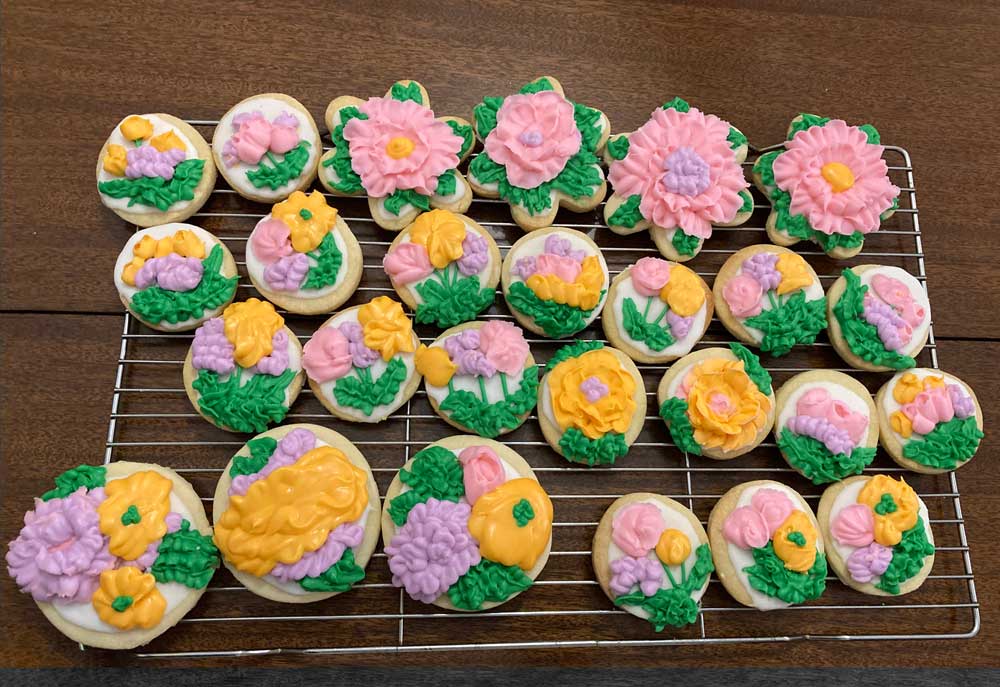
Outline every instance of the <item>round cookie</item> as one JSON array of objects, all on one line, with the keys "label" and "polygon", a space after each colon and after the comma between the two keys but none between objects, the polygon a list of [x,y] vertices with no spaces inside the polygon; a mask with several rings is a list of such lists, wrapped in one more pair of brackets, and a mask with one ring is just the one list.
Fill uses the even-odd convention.
[{"label": "round cookie", "polygon": [[[935,547],[927,508],[923,501],[905,481],[880,474],[855,476],[829,486],[822,495],[817,514],[824,541],[829,543],[827,554],[830,567],[844,584],[860,592],[876,596],[896,596],[909,593],[921,586],[933,567]],[[890,499],[895,508],[886,508]]]},{"label": "round cookie", "polygon": [[925,289],[912,275],[898,267],[875,265],[860,265],[843,271],[827,292],[827,313],[830,342],[841,358],[854,368],[872,371],[889,371],[911,368],[916,365],[915,359],[927,343],[931,320],[930,304]]},{"label": "round cookie", "polygon": [[[216,540],[227,568],[249,591],[271,600],[287,603],[308,603],[322,600],[347,591],[364,577],[366,567],[378,542],[380,517],[379,492],[367,460],[344,435],[318,425],[301,423],[281,426],[253,437],[228,463],[216,487],[213,508]],[[270,514],[265,521],[261,512]]]},{"label": "round cookie", "polygon": [[501,283],[505,299],[512,314],[523,327],[537,334],[551,338],[566,338],[582,330],[599,316],[606,300],[609,278],[607,264],[598,246],[584,233],[562,227],[551,227],[532,232],[516,241],[507,253],[502,266]]},{"label": "round cookie", "polygon": [[235,105],[222,116],[214,132],[212,146],[216,166],[232,189],[248,199],[263,203],[275,203],[294,192],[307,189],[316,176],[323,145],[316,124],[308,110],[296,99],[282,93],[265,93],[248,97]]},{"label": "round cookie", "polygon": [[879,420],[881,445],[897,464],[912,471],[928,474],[939,474],[962,467],[973,458],[984,435],[983,411],[975,394],[969,385],[953,375],[939,370],[924,368],[918,368],[896,374],[880,388],[875,399]]},{"label": "round cookie", "polygon": [[598,159],[610,133],[610,122],[601,111],[568,100],[559,81],[550,76],[543,76],[523,86],[518,93],[505,97],[485,97],[474,109],[473,128],[485,147],[469,164],[468,180],[476,194],[488,198],[500,198],[509,204],[514,221],[525,231],[532,231],[553,225],[560,205],[573,212],[591,212],[605,197],[607,184]]},{"label": "round cookie", "polygon": [[394,239],[382,261],[383,267],[399,297],[415,314],[415,321],[445,328],[473,320],[493,303],[501,271],[501,257],[495,241],[486,229],[469,217],[441,209],[436,209],[420,215]]},{"label": "round cookie", "polygon": [[319,327],[304,347],[303,364],[310,386],[317,398],[331,414],[343,420],[366,423],[379,423],[408,401],[419,387],[421,376],[417,369],[414,354],[420,342],[400,304],[386,296],[380,296],[363,305],[351,307],[334,314]]},{"label": "round cookie", "polygon": [[475,142],[471,124],[462,118],[447,116],[435,117],[426,89],[414,80],[401,80],[393,84],[383,97],[373,97],[365,101],[353,96],[340,96],[331,101],[324,116],[334,146],[321,159],[319,178],[324,187],[334,194],[344,196],[367,195],[371,216],[378,225],[390,231],[399,231],[412,222],[422,210],[437,208],[463,214],[471,205],[472,189],[457,167],[468,156]]},{"label": "round cookie", "polygon": [[592,561],[598,584],[613,603],[629,613],[650,622],[656,632],[661,632],[667,625],[682,627],[696,621],[699,613],[699,603],[708,586],[714,566],[706,532],[693,512],[672,499],[654,493],[633,493],[616,499],[603,515],[593,538]]},{"label": "round cookie", "polygon": [[[759,445],[772,429],[775,413],[775,398],[770,376],[753,353],[740,344],[732,343],[728,349],[713,347],[691,353],[675,362],[662,377],[657,392],[660,417],[666,422],[675,445],[682,451],[719,460],[729,460],[748,453]],[[734,379],[730,375],[734,370],[742,373]],[[691,395],[696,395],[696,403],[691,407]],[[724,396],[724,403],[717,397],[720,393]]]},{"label": "round cookie", "polygon": [[553,504],[525,460],[510,448],[493,440],[470,436],[450,436],[428,445],[405,464],[387,489],[382,515],[382,535],[394,586],[405,588],[410,598],[450,610],[477,611],[496,607],[526,590],[543,570],[551,549]]},{"label": "round cookie", "polygon": [[128,116],[115,128],[100,151],[96,171],[98,190],[102,203],[126,221],[141,227],[184,221],[199,211],[209,197],[215,184],[216,170],[208,143],[194,128],[172,115],[159,113]]},{"label": "round cookie", "polygon": [[108,649],[129,649],[144,645],[175,625],[197,603],[220,562],[201,500],[188,482],[170,469],[154,464],[115,461],[105,466],[77,466],[55,479],[56,487],[37,500],[17,538],[10,543],[6,559],[8,571],[24,593],[30,593],[46,618],[69,639],[89,646]]},{"label": "round cookie", "polygon": [[779,246],[762,244],[743,248],[728,258],[717,275],[713,286],[716,314],[728,331],[745,344],[758,347],[776,357],[786,355],[794,345],[811,345],[820,331],[826,328],[826,304],[822,285],[813,268],[797,253]]},{"label": "round cookie", "polygon": [[802,240],[811,240],[834,259],[848,259],[862,251],[865,236],[878,230],[882,222],[890,217],[898,206],[899,188],[891,183],[878,132],[872,125],[852,126],[842,120],[801,113],[790,124],[784,149],[765,153],[755,161],[752,180],[773,205],[766,226],[769,239],[780,246],[790,246]]},{"label": "round cookie", "polygon": [[824,592],[827,569],[824,540],[813,512],[801,495],[786,485],[770,480],[757,480],[734,486],[718,502],[709,515],[709,539],[717,576],[729,594],[739,603],[765,611],[784,608],[818,598]]},{"label": "round cookie", "polygon": [[135,233],[124,246],[115,264],[114,281],[122,303],[134,317],[150,328],[164,331],[175,332],[193,329],[208,319],[218,316],[236,295],[238,278],[236,264],[228,248],[212,234],[194,225],[179,223],[171,223],[141,230]]},{"label": "round cookie", "polygon": [[626,268],[612,280],[602,318],[602,327],[610,343],[624,352],[637,362],[653,364],[667,362],[687,354],[704,335],[711,321],[714,308],[712,293],[707,284],[695,272],[684,266],[656,258],[647,257]]},{"label": "round cookie", "polygon": [[795,375],[786,381],[777,391],[774,436],[782,456],[791,467],[817,485],[837,481],[862,472],[874,459],[878,445],[879,427],[877,411],[871,395],[863,384],[848,375],[830,370],[812,370]]},{"label": "round cookie", "polygon": [[227,431],[247,433],[263,432],[269,424],[280,423],[299,394],[304,378],[302,361],[303,351],[298,339],[269,302],[252,299],[228,305],[221,316],[206,321],[195,332],[193,341],[184,362],[183,379],[189,400],[201,416],[216,426]]},{"label": "round cookie", "polygon": [[712,233],[713,225],[731,227],[743,224],[752,216],[754,203],[741,167],[749,151],[746,136],[726,121],[692,107],[681,98],[676,97],[654,111],[646,122],[635,132],[612,135],[602,155],[608,166],[608,179],[613,191],[604,208],[604,220],[615,233],[625,235],[648,230],[661,254],[671,261],[684,262],[696,256]]},{"label": "round cookie", "polygon": [[271,212],[258,222],[248,240],[246,250],[247,272],[253,284],[264,298],[293,313],[310,315],[331,312],[349,299],[359,284],[363,270],[363,257],[359,243],[337,209],[328,205],[322,193],[313,190],[309,195],[296,190],[285,200],[273,206]]},{"label": "round cookie", "polygon": [[569,461],[589,465],[610,465],[626,454],[639,435],[645,420],[646,410],[646,393],[643,378],[633,362],[623,352],[596,341],[581,341],[561,347],[548,362],[539,388],[538,418],[544,437],[554,450]]}]

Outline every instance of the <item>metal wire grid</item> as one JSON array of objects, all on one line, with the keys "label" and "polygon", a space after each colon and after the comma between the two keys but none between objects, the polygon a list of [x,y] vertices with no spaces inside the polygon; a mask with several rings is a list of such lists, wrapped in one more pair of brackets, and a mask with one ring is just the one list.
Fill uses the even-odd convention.
[{"label": "metal wire grid", "polygon": [[[728,488],[746,480],[769,477],[789,483],[814,504],[821,493],[782,462],[773,440],[737,461],[715,462],[679,452],[656,413],[655,385],[669,365],[640,365],[648,392],[647,424],[630,453],[611,468],[588,468],[566,463],[545,444],[533,414],[522,428],[502,438],[529,461],[557,505],[551,560],[533,587],[498,610],[480,613],[449,613],[413,601],[391,586],[384,552],[375,552],[365,580],[348,593],[305,607],[272,603],[254,596],[221,569],[197,607],[175,628],[135,654],[141,657],[217,657],[286,653],[323,654],[516,649],[622,647],[831,639],[836,640],[973,638],[979,631],[980,615],[956,475],[905,475],[928,504],[937,545],[935,568],[922,589],[901,598],[879,599],[848,590],[830,575],[826,594],[814,603],[765,614],[737,605],[713,578],[704,599],[699,621],[689,628],[654,634],[648,624],[614,607],[597,586],[590,564],[590,539],[604,509],[621,494],[642,490],[661,492],[686,503],[705,523],[709,509]],[[104,460],[144,460],[172,467],[192,481],[210,509],[214,484],[227,461],[247,439],[210,427],[189,405],[179,373],[192,333],[165,334],[148,329],[125,312]],[[368,456],[382,494],[400,465],[424,444],[454,433],[430,408],[424,390],[379,426],[346,423],[330,417],[306,387],[285,422],[316,422],[345,434]],[[927,285],[911,159],[905,149],[888,145],[886,155],[900,158],[888,168],[901,190],[901,207],[881,232],[868,238],[863,255],[848,264],[881,263],[903,266]],[[207,206],[191,220],[214,232],[234,253],[241,271],[238,300],[257,294],[246,277],[242,256],[249,233],[266,208],[244,200],[229,188],[216,188]],[[381,269],[381,259],[393,235],[380,230],[369,217],[365,200],[330,197],[359,239],[365,257],[363,282],[349,306],[393,291]],[[595,235],[614,274],[643,255],[657,255],[645,234],[619,238],[602,225],[603,208],[581,216],[560,211],[559,224]],[[725,258],[741,246],[768,241],[763,228],[770,205],[755,192],[755,214],[747,226],[719,230],[691,266],[710,281]],[[782,359],[763,359],[777,384],[791,374],[817,367],[854,373],[874,391],[887,377],[847,369],[822,335],[819,342]],[[521,234],[502,201],[477,198],[468,213],[493,233],[503,254]],[[843,266],[808,248],[803,251],[827,287]],[[326,317],[285,317],[303,343]],[[698,347],[727,344],[733,338],[715,321]],[[536,359],[546,360],[560,343],[529,337]],[[919,364],[938,368],[933,327]],[[881,453],[867,472],[904,472]],[[498,302],[482,318],[512,319],[498,295]],[[604,340],[597,323],[577,336]],[[431,342],[438,332],[417,327],[422,341]],[[215,121],[189,120],[192,125],[212,127]]]}]

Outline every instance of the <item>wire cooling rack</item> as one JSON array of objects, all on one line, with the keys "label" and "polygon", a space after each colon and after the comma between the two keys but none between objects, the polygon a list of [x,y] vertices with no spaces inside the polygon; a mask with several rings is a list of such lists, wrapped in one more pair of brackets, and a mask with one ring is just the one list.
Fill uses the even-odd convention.
[{"label": "wire cooling rack", "polygon": [[[649,624],[614,607],[595,582],[589,544],[601,515],[616,497],[639,490],[665,494],[689,506],[704,523],[715,501],[736,483],[768,477],[790,484],[815,507],[822,491],[786,466],[772,440],[737,460],[720,463],[677,450],[656,411],[655,389],[667,365],[640,365],[649,398],[647,422],[629,454],[612,467],[587,468],[568,463],[545,444],[534,413],[522,427],[501,439],[526,457],[555,504],[552,555],[533,587],[495,611],[453,614],[412,600],[392,586],[385,555],[380,548],[368,564],[366,578],[350,592],[310,605],[278,604],[250,593],[221,568],[197,606],[176,627],[136,653],[143,657],[213,657],[290,653],[319,654],[642,646],[810,640],[932,639],[975,637],[980,628],[980,615],[956,475],[905,475],[927,504],[937,546],[934,570],[920,590],[899,598],[872,597],[849,590],[831,575],[825,595],[810,604],[764,613],[738,605],[713,577],[705,596],[699,621],[686,628],[653,632]],[[164,334],[149,329],[125,313],[104,461],[127,460],[155,462],[175,469],[192,482],[210,512],[214,485],[229,459],[249,437],[227,433],[208,424],[188,405],[180,370],[193,334]],[[397,469],[426,444],[456,432],[434,414],[422,389],[402,408],[378,426],[348,423],[329,416],[307,386],[291,409],[285,422],[314,422],[343,433],[366,455],[383,495]],[[913,171],[907,150],[889,145],[886,155],[892,180],[902,189],[899,210],[853,260],[836,262],[806,243],[798,245],[827,288],[845,266],[873,263],[901,266],[926,281]],[[218,188],[192,221],[214,233],[230,248],[240,266],[239,300],[258,295],[247,279],[243,260],[247,236],[268,207],[243,199],[228,188]],[[394,235],[377,227],[368,214],[366,200],[330,197],[363,246],[364,272],[360,288],[345,308],[393,292],[381,268],[381,259]],[[586,232],[601,246],[613,275],[644,255],[657,255],[646,232],[620,238],[603,225],[603,207],[587,214],[559,213],[558,224]],[[690,266],[711,283],[724,259],[743,246],[767,242],[764,226],[770,206],[754,189],[755,214],[745,227],[719,229]],[[822,335],[812,347],[798,347],[786,358],[761,358],[778,386],[793,373],[816,368],[836,369],[854,374],[874,393],[888,375],[849,370]],[[492,233],[504,253],[521,234],[503,201],[476,199],[468,213]],[[286,314],[286,321],[303,343],[327,316],[304,317]],[[733,337],[715,320],[697,348],[728,344]],[[529,337],[535,359],[545,362],[561,342]],[[868,472],[903,473],[881,450]],[[938,367],[933,327],[919,365]],[[496,304],[481,318],[512,319],[499,293]],[[578,338],[604,339],[598,321]],[[418,325],[421,341],[431,342],[437,330]],[[210,137],[214,121],[189,121]]]}]

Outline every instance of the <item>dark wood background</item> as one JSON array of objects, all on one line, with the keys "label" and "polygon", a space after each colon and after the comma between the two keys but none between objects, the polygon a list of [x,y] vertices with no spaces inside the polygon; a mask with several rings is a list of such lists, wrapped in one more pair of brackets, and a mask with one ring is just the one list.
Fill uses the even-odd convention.
[{"label": "dark wood background", "polygon": [[[885,140],[907,147],[913,157],[940,363],[977,389],[990,427],[998,426],[1000,331],[995,322],[1000,283],[994,257],[1000,245],[1000,195],[996,192],[1000,53],[1000,6],[976,2],[621,2],[340,2],[293,8],[293,3],[227,3],[223,10],[198,2],[142,3],[5,1],[3,8],[2,252],[0,256],[0,323],[3,391],[0,543],[15,537],[27,495],[43,492],[52,476],[73,465],[102,459],[122,315],[109,273],[129,229],[100,204],[93,188],[95,156],[110,128],[126,113],[160,111],[214,120],[239,99],[262,91],[284,91],[302,100],[320,122],[327,101],[339,94],[375,95],[397,78],[416,78],[426,85],[440,113],[469,115],[482,94],[506,92],[541,73],[557,75],[573,98],[605,110],[615,132],[635,129],[655,106],[676,93],[737,124],[757,146],[778,142],[795,112],[812,111],[875,124]],[[240,658],[238,665],[310,664],[656,666],[812,665],[989,666],[1000,663],[1000,583],[998,443],[988,437],[976,460],[959,475],[982,614],[982,632],[973,640],[938,642],[819,642],[664,649],[328,657]],[[0,666],[127,665],[135,660],[98,651],[83,653],[55,632],[3,574]]]}]

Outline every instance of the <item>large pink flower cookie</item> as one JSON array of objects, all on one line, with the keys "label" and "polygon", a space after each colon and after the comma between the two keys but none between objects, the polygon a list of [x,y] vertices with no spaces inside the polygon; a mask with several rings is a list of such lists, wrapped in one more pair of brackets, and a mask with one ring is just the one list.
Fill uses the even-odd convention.
[{"label": "large pink flower cookie", "polygon": [[463,214],[471,204],[472,192],[467,181],[457,168],[469,153],[474,143],[473,128],[465,119],[447,116],[435,117],[427,92],[417,81],[403,80],[394,83],[383,97],[373,97],[365,101],[352,96],[339,96],[328,105],[325,118],[333,146],[322,158],[319,177],[325,188],[338,195],[367,195],[372,218],[383,228],[397,232],[412,222],[420,212],[436,208]]},{"label": "large pink flower cookie", "polygon": [[633,133],[615,135],[609,141],[603,157],[609,166],[608,178],[613,190],[604,210],[605,221],[615,233],[629,234],[648,229],[661,253],[670,260],[682,262],[693,258],[711,235],[713,226],[735,226],[747,222],[754,208],[741,165],[747,154],[747,139],[740,131],[715,115],[705,114],[678,97],[653,112],[649,120]]}]

